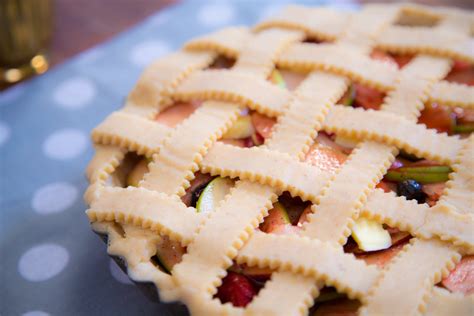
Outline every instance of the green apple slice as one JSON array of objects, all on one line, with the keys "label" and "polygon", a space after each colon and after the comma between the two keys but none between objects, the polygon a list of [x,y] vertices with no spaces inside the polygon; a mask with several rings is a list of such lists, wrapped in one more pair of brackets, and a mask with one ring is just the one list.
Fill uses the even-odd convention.
[{"label": "green apple slice", "polygon": [[391,238],[389,232],[384,229],[382,225],[375,221],[363,218],[358,218],[355,222],[352,228],[352,236],[358,245],[361,250],[366,251],[375,251],[389,248],[391,245]]},{"label": "green apple slice", "polygon": [[219,204],[229,192],[232,187],[233,187],[234,183],[231,179],[218,177],[209,182],[208,184],[200,195],[196,205],[197,212],[207,213],[215,210]]},{"label": "green apple slice", "polygon": [[335,142],[337,144],[343,147],[348,148],[354,148],[357,146],[358,142],[356,139],[340,135],[336,135]]},{"label": "green apple slice", "polygon": [[237,120],[228,131],[224,134],[223,138],[226,139],[241,139],[246,138],[252,136],[253,133],[254,135],[255,130],[250,116],[240,116]]},{"label": "green apple slice", "polygon": [[274,69],[270,75],[269,80],[274,84],[282,88],[286,89],[286,84],[284,79],[281,73],[276,69]]},{"label": "green apple slice", "polygon": [[288,213],[284,206],[278,202],[273,205],[273,209],[269,210],[269,215],[265,217],[264,222],[260,226],[261,231],[269,233],[279,228],[283,225],[291,224]]}]

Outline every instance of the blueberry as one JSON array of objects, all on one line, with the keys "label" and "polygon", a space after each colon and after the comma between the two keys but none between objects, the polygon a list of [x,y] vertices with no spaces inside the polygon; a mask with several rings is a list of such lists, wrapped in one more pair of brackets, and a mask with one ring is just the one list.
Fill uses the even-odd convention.
[{"label": "blueberry", "polygon": [[426,195],[422,190],[422,185],[416,181],[411,179],[410,179],[397,183],[397,195],[406,197],[406,199],[410,200],[414,199],[415,201],[416,199],[418,203],[424,203],[426,199]]}]

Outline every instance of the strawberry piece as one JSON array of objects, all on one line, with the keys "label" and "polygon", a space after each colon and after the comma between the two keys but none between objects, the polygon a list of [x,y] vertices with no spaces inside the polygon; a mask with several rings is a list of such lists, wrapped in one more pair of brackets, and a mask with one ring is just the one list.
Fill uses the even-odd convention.
[{"label": "strawberry piece", "polygon": [[421,113],[420,118],[419,116],[418,122],[426,125],[427,128],[436,129],[439,133],[446,132],[450,132],[454,123],[454,116],[450,109],[444,106],[433,103],[429,106],[425,107]]},{"label": "strawberry piece", "polygon": [[276,122],[276,120],[256,112],[253,112],[251,115],[252,122],[255,128],[259,135],[260,135],[265,139],[269,138],[270,137],[272,133],[272,129]]},{"label": "strawberry piece", "polygon": [[393,55],[392,57],[395,61],[400,69],[404,67],[406,65],[412,60],[414,56],[412,55]]},{"label": "strawberry piece", "polygon": [[221,300],[222,303],[231,302],[234,306],[239,307],[244,307],[252,301],[253,297],[257,294],[255,289],[253,285],[249,279],[244,275],[233,272],[228,272],[227,276],[224,277],[222,285],[218,289],[217,297]]},{"label": "strawberry piece", "polygon": [[452,292],[460,292],[466,295],[474,294],[474,256],[464,256],[461,260],[446,278],[442,280],[442,285]]},{"label": "strawberry piece", "polygon": [[452,71],[461,71],[466,70],[470,68],[471,68],[471,66],[469,62],[462,61],[458,60],[454,60],[454,65],[453,63]]},{"label": "strawberry piece", "polygon": [[354,103],[355,107],[361,107],[367,110],[368,109],[379,110],[383,102],[385,95],[384,93],[372,88],[358,84],[355,84],[356,94]]},{"label": "strawberry piece", "polygon": [[446,76],[445,80],[458,83],[465,84],[470,86],[474,86],[474,67],[470,67],[459,70],[453,68],[451,72]]}]

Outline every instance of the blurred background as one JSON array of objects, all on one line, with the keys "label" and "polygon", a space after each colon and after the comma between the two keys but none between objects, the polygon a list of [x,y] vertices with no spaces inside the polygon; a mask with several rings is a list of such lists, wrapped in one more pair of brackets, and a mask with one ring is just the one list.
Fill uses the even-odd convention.
[{"label": "blurred background", "polygon": [[[2,79],[0,85],[0,90],[4,90],[13,84],[31,75],[44,73],[49,68],[62,62],[76,54],[102,42],[132,26],[150,15],[171,5],[181,2],[180,0],[102,0],[98,1],[80,0],[2,0],[0,4],[0,10],[4,11],[0,16],[3,28],[0,46],[0,70]],[[474,0],[422,0],[413,2],[434,5],[447,5],[470,9],[474,8]],[[12,34],[17,37],[24,37],[28,35],[28,27],[33,28],[31,32],[36,41],[34,45],[28,44],[29,48],[19,45],[6,47],[6,38],[12,39],[6,33]],[[375,1],[355,0],[356,3],[367,3],[376,2],[393,3],[398,1],[388,0]],[[239,2],[252,2],[257,6],[268,1],[259,0],[243,0]],[[25,27],[24,20],[35,20]],[[14,23],[21,16],[21,25]],[[10,5],[10,15],[4,14]],[[333,1],[337,2],[352,2],[350,1]],[[11,6],[18,6],[13,10]],[[14,55],[12,48],[16,48]]]}]

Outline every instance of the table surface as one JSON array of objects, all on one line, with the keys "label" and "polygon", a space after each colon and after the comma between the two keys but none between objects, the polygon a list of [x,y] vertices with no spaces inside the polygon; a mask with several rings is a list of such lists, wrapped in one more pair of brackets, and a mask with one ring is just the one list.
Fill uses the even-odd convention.
[{"label": "table surface", "polygon": [[[111,259],[107,256],[105,246],[91,231],[81,196],[87,187],[84,171],[94,152],[88,136],[92,128],[98,124],[110,113],[120,108],[145,66],[155,59],[180,47],[187,40],[201,34],[208,33],[227,25],[251,25],[279,7],[274,1],[250,0],[236,1],[187,1],[158,12],[153,12],[172,1],[140,0],[56,0],[58,21],[52,55],[54,67],[43,75],[17,85],[0,93],[0,316],[19,315],[37,316],[58,315],[184,315],[183,307],[151,303],[130,281]],[[322,3],[333,2],[344,8],[353,8],[349,0],[300,0],[291,2]],[[103,41],[141,20],[141,22],[105,43]]]}]

